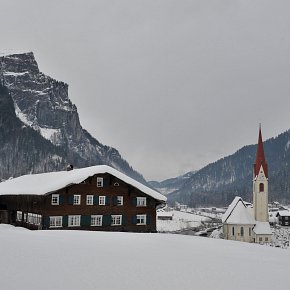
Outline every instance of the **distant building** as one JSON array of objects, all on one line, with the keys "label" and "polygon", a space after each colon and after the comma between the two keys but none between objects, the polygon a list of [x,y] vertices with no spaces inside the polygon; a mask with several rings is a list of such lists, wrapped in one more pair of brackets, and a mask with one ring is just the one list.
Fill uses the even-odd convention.
[{"label": "distant building", "polygon": [[157,219],[160,220],[173,220],[173,212],[171,211],[172,212],[166,211],[158,211],[157,214]]},{"label": "distant building", "polygon": [[270,228],[268,212],[268,168],[265,157],[264,152],[261,129],[259,131],[258,145],[255,164],[253,170],[253,208],[249,207],[240,197],[236,197],[227,210],[222,219],[224,236],[225,239],[242,241],[246,242],[263,243],[271,242],[272,238],[272,233]]},{"label": "distant building", "polygon": [[83,230],[120,231],[143,232],[156,232],[156,208],[166,201],[166,197],[109,166],[102,165],[66,171],[27,175],[0,183],[0,221],[32,229],[47,229],[51,230],[58,229]]},{"label": "distant building", "polygon": [[279,225],[284,226],[290,226],[290,211],[288,210],[282,210],[277,212],[276,216],[278,219],[278,221]]}]

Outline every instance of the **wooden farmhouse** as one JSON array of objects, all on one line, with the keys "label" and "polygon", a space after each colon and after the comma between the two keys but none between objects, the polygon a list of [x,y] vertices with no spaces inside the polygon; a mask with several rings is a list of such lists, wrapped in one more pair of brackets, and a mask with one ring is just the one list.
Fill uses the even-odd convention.
[{"label": "wooden farmhouse", "polygon": [[142,232],[156,232],[156,208],[166,202],[166,197],[109,166],[102,165],[67,171],[55,172],[22,176],[17,178],[0,183],[0,221],[32,229],[43,229],[47,230],[58,229],[83,230],[119,231]]}]

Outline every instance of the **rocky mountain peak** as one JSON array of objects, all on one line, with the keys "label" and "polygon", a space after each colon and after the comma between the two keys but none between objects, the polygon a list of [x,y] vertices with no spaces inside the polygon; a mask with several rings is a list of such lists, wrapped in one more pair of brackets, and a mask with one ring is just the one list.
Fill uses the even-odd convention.
[{"label": "rocky mountain peak", "polygon": [[100,164],[104,164],[112,166],[130,176],[142,182],[145,182],[144,178],[130,167],[128,163],[122,158],[116,149],[104,145],[100,143],[85,130],[81,126],[76,106],[70,101],[68,93],[68,86],[65,82],[58,81],[50,77],[39,71],[38,65],[32,52],[20,54],[5,55],[0,57],[0,78],[4,83],[8,90],[14,102],[15,112],[20,121],[38,133],[45,139],[49,141],[52,145],[57,146],[67,155],[62,157],[67,160],[69,164],[73,164],[77,167],[81,167]]}]

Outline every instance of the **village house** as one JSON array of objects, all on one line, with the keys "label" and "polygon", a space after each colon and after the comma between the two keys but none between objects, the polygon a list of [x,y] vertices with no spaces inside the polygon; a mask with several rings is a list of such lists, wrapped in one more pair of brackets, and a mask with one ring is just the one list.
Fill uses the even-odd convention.
[{"label": "village house", "polygon": [[116,231],[145,232],[156,232],[156,208],[166,202],[166,197],[109,166],[102,165],[66,171],[26,175],[0,183],[0,205],[2,222],[8,223],[32,229],[44,229],[48,230],[59,229]]},{"label": "village house", "polygon": [[290,226],[290,211],[288,210],[279,210],[276,215],[276,216],[278,219],[278,221],[279,225],[284,226]]},{"label": "village house", "polygon": [[272,239],[272,232],[270,228],[268,210],[268,167],[265,158],[262,137],[261,126],[259,132],[258,145],[256,159],[253,170],[253,206],[246,203],[240,197],[236,197],[226,211],[222,218],[223,226],[223,233],[225,239],[241,241],[253,243],[269,243]]}]

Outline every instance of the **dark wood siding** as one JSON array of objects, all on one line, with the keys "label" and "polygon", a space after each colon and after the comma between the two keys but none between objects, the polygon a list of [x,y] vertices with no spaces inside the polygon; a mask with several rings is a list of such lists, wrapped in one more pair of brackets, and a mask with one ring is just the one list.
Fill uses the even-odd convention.
[{"label": "dark wood siding", "polygon": [[[156,207],[160,202],[149,196],[139,190],[109,174],[99,174],[85,180],[83,183],[72,185],[50,194],[35,196],[37,195],[0,196],[0,204],[5,205],[11,214],[10,223],[27,227],[32,229],[40,228],[37,226],[29,225],[23,222],[20,223],[16,221],[16,211],[21,211],[24,213],[32,213],[42,215],[43,219],[41,225],[42,229],[53,229],[49,227],[49,217],[54,216],[63,216],[63,225],[60,229],[68,229],[114,231],[147,232],[156,232]],[[81,215],[81,225],[76,227],[68,227],[68,215]],[[90,226],[91,215],[103,215],[103,226]],[[122,225],[111,226],[111,215],[122,215]],[[140,214],[145,214],[147,218],[146,225],[136,225],[136,217]],[[146,197],[147,206],[136,206],[137,197]],[[52,194],[59,194],[59,205],[51,205]],[[73,199],[74,195],[80,195],[81,199],[80,205],[73,205]],[[93,195],[93,205],[86,205],[87,195]],[[106,196],[106,205],[99,205],[99,196]],[[97,187],[97,177],[103,177],[103,187]],[[123,205],[117,205],[117,196],[123,196]]]}]

